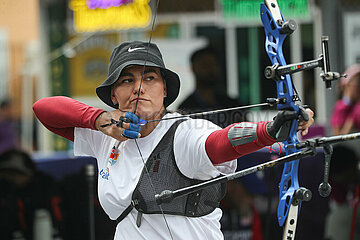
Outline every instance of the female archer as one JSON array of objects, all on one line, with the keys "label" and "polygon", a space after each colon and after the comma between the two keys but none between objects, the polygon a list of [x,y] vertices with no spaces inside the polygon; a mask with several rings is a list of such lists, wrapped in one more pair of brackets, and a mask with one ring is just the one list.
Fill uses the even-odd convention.
[{"label": "female archer", "polygon": [[[296,113],[291,111],[280,111],[273,121],[253,123],[248,122],[234,123],[222,129],[207,120],[186,118],[179,120],[180,114],[168,112],[166,108],[178,97],[180,86],[180,80],[177,74],[165,67],[160,51],[155,44],[136,41],[119,44],[113,51],[110,59],[108,77],[96,90],[98,97],[105,103],[116,110],[106,111],[89,106],[69,98],[60,96],[41,99],[33,105],[34,112],[39,119],[49,130],[74,142],[74,154],[96,157],[98,167],[98,191],[100,203],[110,218],[118,221],[114,239],[223,239],[219,223],[222,213],[218,207],[225,190],[221,183],[188,195],[177,198],[169,203],[157,205],[154,196],[166,189],[174,190],[236,171],[236,158],[283,140],[278,137],[284,123],[298,117]],[[309,126],[313,123],[313,112],[308,108],[309,121],[300,121],[299,130],[306,134]]]}]

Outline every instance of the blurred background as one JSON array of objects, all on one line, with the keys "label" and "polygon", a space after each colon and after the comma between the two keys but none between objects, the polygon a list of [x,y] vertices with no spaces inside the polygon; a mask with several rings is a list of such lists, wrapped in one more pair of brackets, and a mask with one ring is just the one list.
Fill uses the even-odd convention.
[{"label": "blurred background", "polygon": [[[0,209],[11,209],[4,199],[15,196],[9,203],[15,211],[4,214],[0,218],[13,217],[18,227],[6,227],[6,220],[0,222],[0,239],[46,239],[34,233],[36,217],[50,215],[53,228],[52,239],[90,239],[93,234],[89,228],[96,221],[97,239],[112,239],[113,224],[102,212],[96,196],[96,185],[86,173],[86,166],[95,164],[94,159],[83,158],[75,160],[72,151],[72,143],[48,131],[34,118],[32,104],[40,98],[57,95],[65,95],[98,108],[108,109],[96,96],[95,89],[107,76],[108,60],[112,50],[119,43],[130,40],[149,40],[152,22],[157,15],[151,40],[161,48],[166,66],[178,73],[182,83],[179,97],[169,108],[174,111],[194,92],[197,85],[190,59],[195,50],[209,47],[215,54],[220,77],[213,87],[221,96],[227,96],[240,105],[253,104],[263,102],[269,97],[276,97],[276,86],[274,81],[266,79],[263,74],[265,67],[271,65],[264,48],[265,35],[260,16],[260,0],[162,0],[157,7],[156,0],[107,1],[99,0],[0,0],[0,90],[1,112],[0,154],[6,154],[0,169],[3,174],[4,186],[21,181],[0,200]],[[288,63],[295,63],[318,58],[321,52],[321,36],[329,35],[330,70],[342,73],[349,67],[360,62],[360,0],[277,0],[285,19],[294,19],[298,25],[297,30],[285,40],[284,49],[285,57]],[[229,191],[242,192],[244,207],[240,207],[241,221],[234,225],[228,221],[232,215],[231,209],[225,215],[226,239],[278,239],[280,229],[276,224],[276,215],[272,218],[277,206],[277,185],[281,168],[259,174],[241,182],[232,183]],[[347,168],[341,174],[350,178],[340,180],[341,201],[335,196],[314,202],[308,209],[309,218],[303,217],[303,225],[313,226],[308,219],[319,218],[319,235],[311,236],[309,228],[301,229],[297,239],[349,239],[351,232],[350,228],[338,238],[329,230],[330,226],[344,226],[333,222],[328,226],[328,215],[344,203],[347,207],[343,224],[360,223],[353,220],[352,210],[358,198],[356,191],[359,172],[359,141],[347,146],[346,153],[355,152]],[[293,74],[293,79],[303,104],[314,110],[316,120],[311,136],[330,136],[333,132],[330,120],[335,104],[341,97],[340,82],[334,82],[331,91],[327,90],[320,77],[320,69]],[[48,199],[28,202],[31,214],[26,217],[26,199],[33,199],[36,190],[24,194],[25,183],[31,183],[35,190],[44,188],[37,183],[45,181],[55,185],[49,188]],[[317,165],[304,165],[303,175],[319,184],[322,177],[322,152],[317,157]],[[251,121],[270,120],[274,115],[274,110],[248,111],[244,118]],[[255,153],[239,165],[244,168],[267,159],[273,151],[265,150]],[[71,236],[74,231],[73,211],[82,211],[85,220],[81,237]],[[232,205],[233,200],[227,199],[224,209],[239,208]],[[80,189],[86,190],[82,198],[74,195]],[[89,216],[91,207],[95,208],[95,220]],[[31,225],[26,226],[27,218],[31,220]],[[33,176],[44,177],[35,181]],[[9,177],[9,170],[16,172]],[[248,226],[239,230],[239,225]],[[343,154],[334,155],[341,159]],[[13,180],[18,176],[23,180]],[[74,201],[79,205],[70,205]]]}]

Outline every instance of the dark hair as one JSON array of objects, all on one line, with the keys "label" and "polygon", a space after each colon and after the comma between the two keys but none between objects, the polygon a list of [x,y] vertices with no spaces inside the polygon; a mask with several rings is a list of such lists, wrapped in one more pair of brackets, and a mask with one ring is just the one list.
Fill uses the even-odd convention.
[{"label": "dark hair", "polygon": [[8,99],[3,99],[2,101],[1,99],[0,105],[0,109],[2,109],[6,107],[9,107],[11,105],[11,101]]},{"label": "dark hair", "polygon": [[30,156],[30,155],[25,152],[21,150],[15,149],[10,149],[0,154],[0,166],[5,165],[6,165],[7,162],[12,162],[18,160],[20,160],[21,164],[23,164],[22,168],[23,167],[27,171],[34,172],[36,169],[36,165],[35,163]]},{"label": "dark hair", "polygon": [[357,166],[359,161],[355,151],[351,148],[347,146],[343,145],[335,145],[333,149],[333,155],[332,153],[330,172],[330,176],[333,176],[341,174],[345,174],[349,171],[357,171]]},{"label": "dark hair", "polygon": [[202,57],[203,56],[207,54],[212,54],[210,55],[216,56],[216,52],[212,47],[208,46],[207,47],[201,48],[193,52],[190,57],[191,64],[194,65],[194,63],[197,59]]}]

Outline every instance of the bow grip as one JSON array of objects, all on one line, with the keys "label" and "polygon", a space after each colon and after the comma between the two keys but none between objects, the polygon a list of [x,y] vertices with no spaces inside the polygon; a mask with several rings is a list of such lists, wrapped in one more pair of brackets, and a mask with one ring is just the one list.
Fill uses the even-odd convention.
[{"label": "bow grip", "polygon": [[282,126],[277,136],[277,139],[287,139],[290,133],[291,126],[292,122],[292,120],[289,120],[285,122]]}]

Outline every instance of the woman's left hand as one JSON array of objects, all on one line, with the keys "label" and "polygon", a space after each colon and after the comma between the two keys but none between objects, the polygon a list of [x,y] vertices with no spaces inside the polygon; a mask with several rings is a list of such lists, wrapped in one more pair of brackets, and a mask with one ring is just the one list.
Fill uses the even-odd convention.
[{"label": "woman's left hand", "polygon": [[303,136],[307,134],[308,132],[308,128],[313,124],[314,120],[313,118],[314,114],[312,110],[311,109],[307,109],[301,108],[300,111],[300,116],[293,110],[282,110],[278,112],[273,121],[269,122],[267,125],[266,129],[269,135],[269,136],[278,141],[284,141],[289,137],[290,131],[290,126],[288,125],[284,125],[286,122],[291,120],[298,119],[303,119],[299,121],[298,128],[302,133]]}]

